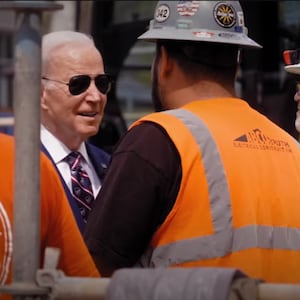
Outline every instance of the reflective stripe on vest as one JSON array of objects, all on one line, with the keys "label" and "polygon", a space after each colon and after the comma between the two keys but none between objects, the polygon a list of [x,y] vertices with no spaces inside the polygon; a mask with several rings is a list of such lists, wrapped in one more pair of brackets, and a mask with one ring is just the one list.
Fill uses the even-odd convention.
[{"label": "reflective stripe on vest", "polygon": [[[280,249],[300,250],[300,228],[294,228],[254,225],[245,226],[237,229],[234,228],[232,222],[232,214],[230,196],[224,169],[221,158],[214,140],[209,130],[199,117],[188,110],[184,109],[176,109],[163,112],[163,113],[175,116],[185,124],[192,134],[203,156],[203,162],[206,173],[210,198],[210,205],[213,222],[214,233],[213,235],[179,241],[156,247],[150,255],[150,266],[160,266],[165,267],[176,264],[204,259],[210,259],[222,257],[233,252],[251,248]],[[212,183],[216,177],[222,184],[222,189],[216,188]],[[148,256],[146,252],[144,259]],[[168,250],[172,247],[172,251]]]}]

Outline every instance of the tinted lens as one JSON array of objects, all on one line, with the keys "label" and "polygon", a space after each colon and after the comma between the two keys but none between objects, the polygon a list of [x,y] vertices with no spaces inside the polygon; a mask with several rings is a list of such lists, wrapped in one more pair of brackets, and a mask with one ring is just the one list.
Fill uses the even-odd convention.
[{"label": "tinted lens", "polygon": [[112,80],[111,76],[110,76],[106,74],[102,74],[95,77],[95,84],[98,89],[101,93],[106,94],[110,91],[111,87]]},{"label": "tinted lens", "polygon": [[68,85],[69,85],[69,90],[72,95],[78,95],[82,93],[87,90],[90,84],[91,80],[91,78],[87,75],[79,75],[71,78]]}]

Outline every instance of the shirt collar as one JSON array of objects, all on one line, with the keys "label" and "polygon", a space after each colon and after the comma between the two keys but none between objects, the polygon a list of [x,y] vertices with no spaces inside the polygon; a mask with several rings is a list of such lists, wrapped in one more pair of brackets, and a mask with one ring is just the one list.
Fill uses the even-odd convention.
[{"label": "shirt collar", "polygon": [[[72,151],[67,147],[48,130],[45,126],[41,125],[41,140],[43,144],[46,148],[55,163],[56,164],[64,160],[64,158]],[[80,147],[76,150],[81,153],[87,163],[90,164],[90,162],[86,148],[85,143],[81,143]]]}]

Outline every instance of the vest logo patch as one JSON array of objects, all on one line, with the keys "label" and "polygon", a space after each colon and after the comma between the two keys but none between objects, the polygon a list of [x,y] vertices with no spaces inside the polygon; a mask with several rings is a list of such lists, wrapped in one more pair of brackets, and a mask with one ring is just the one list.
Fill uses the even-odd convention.
[{"label": "vest logo patch", "polygon": [[264,135],[260,129],[253,129],[253,130],[247,133],[240,136],[233,140],[233,146],[236,147],[253,149],[275,151],[288,152],[292,152],[291,148],[288,142],[281,140],[280,140]]},{"label": "vest logo patch", "polygon": [[13,248],[13,244],[12,229],[9,217],[0,199],[0,252],[3,255],[0,261],[0,285],[6,284],[7,279],[10,272],[10,266],[12,258]]}]

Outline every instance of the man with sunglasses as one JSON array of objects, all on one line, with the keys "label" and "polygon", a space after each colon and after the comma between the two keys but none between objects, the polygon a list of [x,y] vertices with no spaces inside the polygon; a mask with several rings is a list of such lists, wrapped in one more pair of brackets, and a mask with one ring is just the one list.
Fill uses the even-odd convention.
[{"label": "man with sunglasses", "polygon": [[295,127],[299,134],[300,132],[300,49],[295,49],[297,50],[286,50],[283,52],[283,56],[285,64],[285,70],[292,75],[292,76],[295,80],[296,84],[296,92],[294,96],[294,100],[297,102],[298,106],[295,122]]},{"label": "man with sunglasses", "polygon": [[298,141],[263,115],[251,108],[247,102],[235,95],[235,80],[243,48],[262,48],[247,35],[243,12],[239,1],[211,1],[159,1],[148,30],[138,39],[156,43],[156,50],[152,66],[152,96],[156,112],[137,120],[122,138],[114,151],[101,191],[88,220],[85,232],[85,240],[102,276],[111,276],[116,269],[131,267],[231,267],[238,268],[250,276],[270,282],[281,282],[300,283],[300,204],[298,191],[300,184],[300,153]]},{"label": "man with sunglasses", "polygon": [[112,81],[111,75],[105,73],[103,60],[101,54],[95,46],[92,38],[84,33],[72,31],[57,31],[43,35],[42,44],[41,115],[41,133],[42,149],[52,161],[59,173],[79,228],[83,232],[86,221],[94,200],[100,189],[110,157],[108,153],[87,142],[88,138],[94,135],[98,132],[103,116],[107,100],[107,94],[110,90]]}]

